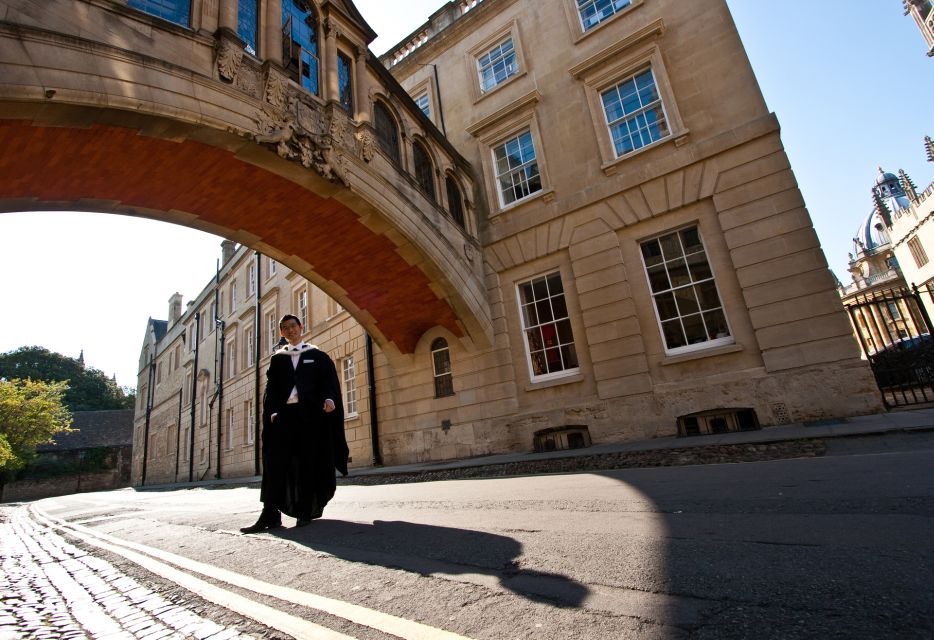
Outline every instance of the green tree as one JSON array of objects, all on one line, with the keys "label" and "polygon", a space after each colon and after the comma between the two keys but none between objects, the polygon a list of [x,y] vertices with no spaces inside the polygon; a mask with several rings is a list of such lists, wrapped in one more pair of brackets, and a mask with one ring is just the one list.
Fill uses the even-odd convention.
[{"label": "green tree", "polygon": [[0,354],[0,378],[41,380],[47,382],[67,382],[68,386],[64,398],[65,405],[72,411],[120,409],[132,409],[135,398],[135,392],[131,397],[111,379],[98,369],[85,367],[82,361],[59,354],[37,346],[26,346],[13,351]]},{"label": "green tree", "polygon": [[2,495],[2,486],[12,478],[15,473],[36,457],[36,446],[50,441],[55,434],[71,431],[72,415],[62,402],[68,385],[63,382],[48,383],[40,381],[14,379],[10,380],[0,379],[0,495]]}]

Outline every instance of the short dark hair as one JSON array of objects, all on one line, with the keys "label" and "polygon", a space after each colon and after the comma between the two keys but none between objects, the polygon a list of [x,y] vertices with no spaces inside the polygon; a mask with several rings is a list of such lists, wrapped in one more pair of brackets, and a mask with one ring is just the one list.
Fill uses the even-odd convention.
[{"label": "short dark hair", "polygon": [[286,314],[280,319],[279,324],[280,329],[283,324],[290,320],[295,320],[297,324],[301,327],[303,326],[302,322],[296,315],[290,314]]}]

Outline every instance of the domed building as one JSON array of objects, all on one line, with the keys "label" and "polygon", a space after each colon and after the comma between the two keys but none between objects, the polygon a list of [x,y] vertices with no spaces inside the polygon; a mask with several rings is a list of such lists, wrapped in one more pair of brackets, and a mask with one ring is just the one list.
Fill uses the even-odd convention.
[{"label": "domed building", "polygon": [[[901,170],[898,176],[880,169],[872,188],[872,209],[854,234],[848,269],[853,283],[840,286],[841,298],[850,315],[856,334],[864,354],[871,355],[900,340],[929,332],[929,323],[922,308],[929,300],[920,305],[911,287],[918,281],[915,276],[918,268],[927,263],[927,255],[920,240],[915,236],[930,214],[932,197],[926,203],[927,216],[917,216],[926,197],[920,197],[909,177]],[[903,271],[902,264],[910,265],[909,275]],[[921,196],[931,196],[930,188]],[[930,277],[920,281],[927,284]]]}]

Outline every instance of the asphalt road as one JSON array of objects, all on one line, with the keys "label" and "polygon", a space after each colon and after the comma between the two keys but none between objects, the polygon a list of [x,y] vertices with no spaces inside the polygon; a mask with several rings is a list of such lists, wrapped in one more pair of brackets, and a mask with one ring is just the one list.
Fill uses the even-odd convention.
[{"label": "asphalt road", "polygon": [[[934,638],[934,451],[928,438],[883,451],[869,442],[809,459],[371,486],[341,486],[323,519],[301,529],[287,528],[255,536],[242,536],[236,529],[254,520],[259,508],[257,487],[94,493],[39,501],[31,507],[34,520],[63,527],[69,540],[134,570],[137,577],[166,588],[182,579],[177,572],[160,574],[162,564],[203,581],[204,611],[222,613],[221,604],[261,620],[273,637],[322,637],[300,627],[298,620],[338,631],[352,638],[493,639],[770,638]],[[230,604],[242,599],[271,607],[250,613]]]}]

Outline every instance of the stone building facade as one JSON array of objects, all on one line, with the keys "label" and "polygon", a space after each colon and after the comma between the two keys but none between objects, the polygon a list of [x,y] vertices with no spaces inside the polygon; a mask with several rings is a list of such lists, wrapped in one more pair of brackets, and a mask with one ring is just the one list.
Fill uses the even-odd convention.
[{"label": "stone building facade", "polygon": [[[624,440],[704,433],[853,415],[881,410],[880,394],[858,349],[782,144],[778,120],[767,108],[724,0],[553,0],[451,0],[381,60],[407,93],[370,91],[356,105],[373,124],[377,160],[413,176],[413,189],[478,238],[462,245],[467,264],[481,265],[491,326],[488,340],[444,322],[425,327],[409,353],[382,343],[373,351],[377,439],[364,427],[350,437],[354,465],[369,464],[372,450],[390,464]],[[211,395],[219,373],[209,364],[220,357],[205,346],[194,367],[189,336],[193,318],[202,317],[203,332],[212,332],[210,287],[184,313],[173,311],[162,339],[151,331],[140,364],[145,377],[173,376],[175,399],[160,391],[149,415],[150,441],[154,424],[188,424],[179,416],[195,407],[195,477],[210,472],[210,451],[219,450],[221,476],[257,472],[255,445],[245,442],[227,450],[223,426],[210,426],[213,395],[186,396],[190,375]],[[365,335],[346,314],[329,320],[310,336],[338,360],[349,354],[362,364]],[[231,353],[249,343],[248,326],[267,325],[267,305],[259,316],[242,309],[221,317]],[[450,172],[431,144],[439,132],[472,169],[469,182]],[[242,392],[226,389],[222,419],[230,407],[244,416],[262,392],[245,380]],[[222,294],[234,270],[242,298],[249,251],[225,263],[219,280]],[[277,288],[275,312],[295,311],[298,280],[285,280]],[[260,13],[295,7],[312,14],[328,2],[259,2]],[[151,442],[153,454],[181,440],[171,428]],[[138,397],[149,397],[142,377]]]}]

